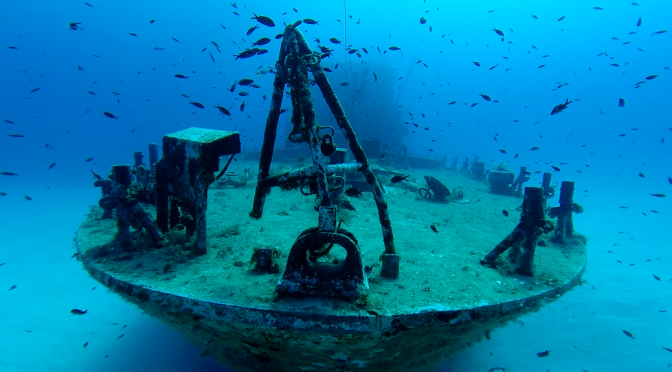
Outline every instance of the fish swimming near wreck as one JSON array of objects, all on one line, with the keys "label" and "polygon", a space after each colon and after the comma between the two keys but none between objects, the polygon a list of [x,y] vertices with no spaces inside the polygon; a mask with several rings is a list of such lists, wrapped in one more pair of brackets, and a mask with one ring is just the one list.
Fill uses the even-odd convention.
[{"label": "fish swimming near wreck", "polygon": [[559,113],[566,109],[570,103],[574,102],[567,99],[565,103],[562,103],[555,106],[552,110],[551,115],[554,115]]}]

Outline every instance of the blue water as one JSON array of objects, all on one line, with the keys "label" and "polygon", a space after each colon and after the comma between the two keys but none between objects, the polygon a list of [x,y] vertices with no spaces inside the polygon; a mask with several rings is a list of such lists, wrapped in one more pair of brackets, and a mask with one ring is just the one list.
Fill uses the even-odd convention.
[{"label": "blue water", "polygon": [[[575,220],[578,230],[590,236],[588,282],[541,311],[492,333],[493,339],[476,345],[445,366],[442,371],[485,371],[499,365],[509,371],[671,371],[672,315],[671,228],[672,200],[672,82],[672,2],[643,0],[637,4],[627,1],[483,2],[395,1],[383,2],[237,1],[237,10],[227,2],[88,1],[0,1],[0,137],[0,171],[19,175],[0,177],[0,240],[0,310],[0,371],[224,371],[172,330],[141,313],[89,278],[73,258],[72,236],[91,204],[96,204],[100,191],[91,186],[91,167],[105,175],[112,164],[132,162],[131,154],[168,133],[193,126],[240,131],[244,148],[259,149],[271,94],[273,74],[255,75],[276,62],[282,23],[310,17],[320,24],[299,27],[315,49],[317,37],[334,53],[321,64],[334,70],[328,75],[359,136],[378,136],[391,143],[407,144],[410,152],[420,156],[479,156],[490,163],[509,162],[512,169],[523,165],[543,172],[559,166],[554,179],[577,181],[577,199],[587,210]],[[271,38],[265,55],[235,60],[233,56],[263,36]],[[319,121],[332,122],[318,90],[313,90]],[[273,18],[277,27],[268,28],[251,19],[253,12]],[[282,115],[277,146],[283,146],[290,113]],[[228,87],[241,78],[253,78],[260,88]],[[68,316],[71,308],[90,308],[86,317]],[[568,100],[573,101],[562,113],[550,115],[552,108]],[[128,324],[123,340],[111,323]],[[218,113],[217,103],[231,110],[231,117]],[[537,351],[552,350],[548,358],[537,358]],[[348,43],[363,55],[347,54]],[[193,107],[181,93],[206,108]],[[245,32],[256,24],[260,27],[247,37]],[[333,36],[343,44],[330,43]]]}]

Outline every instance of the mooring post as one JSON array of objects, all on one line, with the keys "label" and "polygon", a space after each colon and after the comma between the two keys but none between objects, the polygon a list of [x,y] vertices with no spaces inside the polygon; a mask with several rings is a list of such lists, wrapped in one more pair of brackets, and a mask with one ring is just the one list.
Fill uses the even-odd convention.
[{"label": "mooring post", "polygon": [[545,196],[546,200],[546,208],[548,208],[548,199],[549,199],[554,196],[554,189],[550,186],[551,182],[552,174],[549,172],[544,172],[543,175],[542,184],[542,188],[544,191]]},{"label": "mooring post", "polygon": [[131,183],[130,165],[114,165],[112,168],[112,173],[114,180],[114,189],[113,194],[115,209],[117,217],[117,225],[119,236],[120,245],[124,248],[131,246],[132,242],[132,238],[130,234],[130,223],[128,210],[121,201],[123,199],[128,195],[127,190]]},{"label": "mooring post", "polygon": [[519,197],[522,195],[523,184],[527,181],[527,174],[526,176],[527,168],[523,166],[520,169],[520,170],[519,174],[516,180],[512,186],[513,187],[515,188],[515,195]]},{"label": "mooring post", "polygon": [[155,174],[155,165],[157,161],[158,163],[158,144],[152,143],[151,142],[148,146],[149,162],[150,169],[152,174]]},{"label": "mooring post", "polygon": [[451,170],[457,170],[458,157],[456,155],[452,162],[449,168]]},{"label": "mooring post", "polygon": [[525,235],[523,245],[523,250],[522,255],[519,260],[519,266],[515,269],[516,273],[526,276],[533,276],[532,269],[534,256],[538,239],[541,232],[540,227],[547,221],[545,211],[545,199],[543,189],[536,187],[525,187],[525,197],[523,203],[523,209],[521,218],[524,222],[524,229]]},{"label": "mooring post", "polygon": [[[520,221],[513,231],[494,248],[481,262],[482,265],[491,266],[495,266],[497,257],[508,249],[512,249],[509,255],[510,260],[518,260],[519,266],[515,269],[519,275],[533,276],[532,269],[534,256],[538,238],[541,233],[548,233],[552,231],[554,227],[552,221],[547,218],[545,211],[545,198],[542,188],[532,187],[526,187]],[[520,252],[521,245],[523,248],[522,256]]]},{"label": "mooring post", "polygon": [[561,190],[559,200],[560,204],[559,209],[557,212],[558,218],[558,226],[555,232],[555,239],[560,242],[564,242],[564,237],[569,237],[573,235],[573,221],[572,212],[573,196],[575,183],[571,181],[563,181],[561,185]]},{"label": "mooring post", "polygon": [[144,156],[142,152],[141,151],[138,151],[134,152],[134,168],[138,168],[139,166],[143,165],[143,158]]},{"label": "mooring post", "polygon": [[469,157],[465,158],[462,166],[460,170],[460,173],[467,173],[469,168]]}]

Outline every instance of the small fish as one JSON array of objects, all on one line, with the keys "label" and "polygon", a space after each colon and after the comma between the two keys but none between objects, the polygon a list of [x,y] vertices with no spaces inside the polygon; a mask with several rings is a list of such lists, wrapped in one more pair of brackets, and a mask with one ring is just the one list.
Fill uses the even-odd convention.
[{"label": "small fish", "polygon": [[32,93],[36,92],[42,89],[40,88],[36,88],[32,89],[28,92]]},{"label": "small fish", "polygon": [[245,86],[252,84],[254,82],[253,80],[248,78],[243,78],[245,79],[240,79],[237,83],[237,84]]},{"label": "small fish", "polygon": [[16,138],[22,138],[26,136],[19,134],[8,134],[7,136],[13,137]]},{"label": "small fish", "polygon": [[310,18],[305,18],[307,19],[303,19],[303,22],[310,25],[319,25],[319,21],[314,20]]},{"label": "small fish", "polygon": [[666,195],[661,193],[658,193],[654,194],[650,194],[655,197],[661,197],[659,198],[666,197]]},{"label": "small fish", "polygon": [[410,177],[410,175],[405,176],[401,176],[397,175],[397,176],[392,177],[391,182],[394,183],[399,183],[403,181],[407,180],[408,177]]},{"label": "small fish", "polygon": [[181,74],[175,74],[174,76],[177,78],[184,79],[188,79],[189,77],[185,75]]},{"label": "small fish", "polygon": [[403,48],[395,46],[392,46],[387,49],[394,51],[400,50]]},{"label": "small fish", "polygon": [[638,20],[637,24],[635,25],[638,27],[640,27],[642,23],[642,19],[641,16]]},{"label": "small fish", "polygon": [[248,29],[246,33],[247,37],[248,36],[254,32],[255,30],[259,28],[257,25],[254,25],[254,26]]},{"label": "small fish", "polygon": [[19,174],[14,173],[10,172],[1,172],[0,175],[9,176],[18,176]]},{"label": "small fish", "polygon": [[483,99],[487,101],[491,101],[491,98],[487,95],[485,95],[481,93],[480,95]]},{"label": "small fish", "polygon": [[560,168],[556,166],[552,166],[552,168],[556,171],[561,171],[561,169]]},{"label": "small fish", "polygon": [[647,75],[646,80],[652,80],[659,76],[659,74],[653,74],[648,76]]},{"label": "small fish", "polygon": [[561,21],[565,19],[566,15],[564,15],[557,20],[557,21]]},{"label": "small fish", "polygon": [[85,342],[83,345],[83,348],[86,348],[89,344],[89,342]]},{"label": "small fish", "polygon": [[257,20],[260,23],[268,27],[273,27],[276,25],[275,24],[272,19],[266,16],[259,16],[253,13],[254,15],[251,19]]},{"label": "small fish", "polygon": [[658,275],[652,274],[655,280],[656,278],[657,281],[661,281],[660,277],[656,276]]},{"label": "small fish", "polygon": [[253,49],[245,49],[245,50],[235,55],[236,59],[243,59],[250,58],[258,54],[258,51]]},{"label": "small fish", "polygon": [[354,187],[348,188],[345,192],[346,195],[351,197],[362,196],[362,191]]},{"label": "small fish", "polygon": [[204,107],[201,103],[190,100],[190,104],[198,108],[204,108]]},{"label": "small fish", "polygon": [[242,102],[241,106],[240,104],[240,111],[243,112],[245,108],[245,102]]},{"label": "small fish", "polygon": [[118,119],[116,120],[120,119],[118,117],[114,115],[109,112],[104,112],[103,114],[107,117],[113,119]]},{"label": "small fish", "polygon": [[11,291],[17,288],[17,285],[13,285],[7,290]]},{"label": "small fish", "polygon": [[537,353],[537,356],[540,357],[546,357],[550,355],[550,351],[547,350],[542,352]]},{"label": "small fish", "polygon": [[672,349],[671,348],[663,347],[662,348],[667,351],[672,352]]},{"label": "small fish", "polygon": [[227,116],[231,116],[231,114],[228,109],[225,108],[218,104],[218,105],[215,106],[221,113]]},{"label": "small fish", "polygon": [[554,107],[551,113],[551,115],[554,115],[559,113],[566,109],[570,103],[574,102],[573,101],[569,101],[567,98],[565,103],[563,103],[559,104]]},{"label": "small fish", "polygon": [[85,162],[89,162],[93,160],[95,158],[92,157],[90,157],[86,159]]},{"label": "small fish", "polygon": [[623,333],[628,337],[632,339],[636,339],[635,338],[632,333],[626,330],[622,330]]},{"label": "small fish", "polygon": [[3,121],[9,124],[15,124],[13,121],[5,119],[3,119]]},{"label": "small fish", "polygon": [[56,163],[52,163],[48,166],[47,170],[54,168],[56,165]]},{"label": "small fish", "polygon": [[625,100],[623,98],[619,98],[618,103],[619,107],[624,107],[625,105]]},{"label": "small fish", "polygon": [[174,37],[172,37],[170,38],[179,43],[180,43],[180,41]]},{"label": "small fish", "polygon": [[377,76],[375,72],[373,72],[374,80],[374,82],[377,82]]},{"label": "small fish", "polygon": [[480,67],[481,66],[480,62],[476,61],[472,61],[473,64]]},{"label": "small fish", "polygon": [[83,310],[83,311],[79,309],[73,309],[70,311],[72,315],[83,315],[87,313],[89,311],[87,310]]},{"label": "small fish", "polygon": [[505,372],[505,368],[501,367],[493,367],[488,370],[488,372]]},{"label": "small fish", "polygon": [[258,46],[268,44],[271,40],[268,38],[264,37],[252,43],[253,46]]},{"label": "small fish", "polygon": [[437,234],[438,235],[439,233],[435,225],[431,224],[433,225],[430,225],[431,230]]},{"label": "small fish", "polygon": [[134,36],[138,37],[137,36],[137,34],[132,32],[129,32],[129,35]]},{"label": "small fish", "polygon": [[116,339],[120,339],[126,335],[124,334],[122,334]]},{"label": "small fish", "polygon": [[503,37],[504,35],[503,31],[500,30],[493,27],[493,31],[497,33],[498,35]]},{"label": "small fish", "polygon": [[508,211],[506,210],[502,210],[503,215],[506,217],[510,216],[509,215]]},{"label": "small fish", "polygon": [[667,32],[667,30],[659,30],[661,31],[657,31],[653,33],[652,32],[652,36],[659,34],[663,34]]}]

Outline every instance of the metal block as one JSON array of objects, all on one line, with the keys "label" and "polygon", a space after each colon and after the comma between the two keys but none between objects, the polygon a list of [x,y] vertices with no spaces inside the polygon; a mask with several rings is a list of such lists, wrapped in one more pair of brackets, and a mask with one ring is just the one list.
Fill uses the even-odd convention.
[{"label": "metal block", "polygon": [[240,136],[238,132],[231,132],[199,128],[189,128],[178,132],[163,136],[163,157],[157,164],[156,170],[157,196],[157,221],[160,229],[165,232],[169,230],[169,220],[172,228],[175,222],[179,220],[179,216],[173,216],[178,212],[177,208],[169,208],[169,201],[173,200],[177,202],[183,214],[187,214],[184,220],[188,239],[196,233],[196,243],[195,248],[199,254],[205,253],[206,241],[206,227],[207,195],[208,187],[214,180],[214,173],[219,170],[219,156],[236,154],[241,152]]}]

